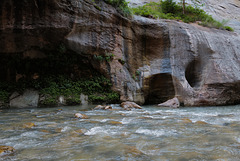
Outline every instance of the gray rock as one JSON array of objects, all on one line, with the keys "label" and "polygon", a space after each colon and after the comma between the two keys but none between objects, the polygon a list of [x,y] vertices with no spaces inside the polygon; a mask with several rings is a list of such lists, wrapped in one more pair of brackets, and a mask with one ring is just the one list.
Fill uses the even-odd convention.
[{"label": "gray rock", "polygon": [[66,105],[66,101],[64,96],[60,96],[58,99],[58,104],[61,105]]},{"label": "gray rock", "polygon": [[176,97],[174,98],[169,100],[163,103],[157,105],[160,107],[166,107],[175,108],[179,108],[180,104],[178,99]]},{"label": "gray rock", "polygon": [[80,100],[82,105],[88,105],[88,95],[81,94],[80,96]]},{"label": "gray rock", "polygon": [[19,93],[15,92],[11,95],[10,100],[10,107],[22,108],[29,107],[37,107],[38,105],[39,97],[39,93],[37,91],[31,90],[26,90],[21,96]]},{"label": "gray rock", "polygon": [[132,102],[126,101],[128,102],[123,102],[119,105],[124,109],[126,110],[137,109],[141,109],[143,108],[134,102]]},{"label": "gray rock", "polygon": [[108,105],[107,106],[103,105],[98,105],[93,109],[96,110],[107,110],[112,109],[112,107]]}]

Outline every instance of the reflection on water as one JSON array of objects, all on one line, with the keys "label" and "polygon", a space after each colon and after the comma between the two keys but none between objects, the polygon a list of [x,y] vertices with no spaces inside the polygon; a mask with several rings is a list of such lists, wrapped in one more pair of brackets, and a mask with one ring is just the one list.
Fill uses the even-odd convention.
[{"label": "reflection on water", "polygon": [[[6,145],[14,147],[16,151],[13,155],[0,157],[0,160],[104,160],[174,160],[178,161],[187,160],[239,160],[240,156],[240,106],[216,107],[208,107],[173,109],[161,108],[150,106],[145,106],[142,110],[123,111],[117,105],[113,105],[114,109],[109,111],[97,110],[91,110],[91,106],[49,108],[27,109],[14,109],[2,110],[0,113],[0,145]],[[88,115],[90,119],[78,119],[74,118],[74,114],[78,112]],[[31,128],[24,128],[24,123],[33,123],[36,125]]]}]

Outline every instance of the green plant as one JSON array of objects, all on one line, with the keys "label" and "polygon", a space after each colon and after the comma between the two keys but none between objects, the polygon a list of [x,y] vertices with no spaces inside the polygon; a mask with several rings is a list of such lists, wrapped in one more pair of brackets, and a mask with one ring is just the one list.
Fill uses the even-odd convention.
[{"label": "green plant", "polygon": [[41,102],[42,106],[57,106],[57,99],[56,98],[49,95],[44,97],[46,98]]},{"label": "green plant", "polygon": [[138,69],[135,73],[136,76],[140,76],[141,74],[141,73]]},{"label": "green plant", "polygon": [[234,29],[229,26],[224,26],[224,29],[230,31],[234,31]]},{"label": "green plant", "polygon": [[77,105],[81,103],[81,101],[79,95],[73,95],[75,96],[71,96],[67,98],[66,99],[66,104],[69,105]]},{"label": "green plant", "polygon": [[92,57],[96,60],[101,61],[105,61],[109,62],[114,58],[114,54],[110,53],[105,53],[104,56],[99,55],[95,55]]},{"label": "green plant", "polygon": [[176,2],[171,1],[173,0],[169,0],[163,1],[161,0],[160,3],[161,5],[160,6],[163,13],[167,14],[168,13],[172,13],[173,14],[177,13],[180,7],[178,6],[177,6]]},{"label": "green plant", "polygon": [[132,78],[135,80],[137,80],[136,75],[134,74],[132,74]]},{"label": "green plant", "polygon": [[110,53],[105,53],[105,57],[104,55],[106,61],[109,62],[114,58],[114,54]]},{"label": "green plant", "polygon": [[9,92],[2,90],[0,92],[0,101],[5,102],[7,102],[9,96]]},{"label": "green plant", "polygon": [[104,57],[103,56],[95,55],[93,56],[95,60],[102,61],[104,60]]}]

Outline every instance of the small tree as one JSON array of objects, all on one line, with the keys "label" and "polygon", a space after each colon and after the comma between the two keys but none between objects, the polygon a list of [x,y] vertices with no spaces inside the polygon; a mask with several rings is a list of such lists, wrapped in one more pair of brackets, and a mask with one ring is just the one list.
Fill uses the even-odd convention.
[{"label": "small tree", "polygon": [[183,0],[182,4],[183,2],[183,14],[185,14],[185,0]]},{"label": "small tree", "polygon": [[[183,14],[185,14],[185,8],[186,4],[185,0],[182,0],[183,10]],[[191,0],[194,4],[196,6],[200,6],[196,3],[198,3],[202,0]]]}]

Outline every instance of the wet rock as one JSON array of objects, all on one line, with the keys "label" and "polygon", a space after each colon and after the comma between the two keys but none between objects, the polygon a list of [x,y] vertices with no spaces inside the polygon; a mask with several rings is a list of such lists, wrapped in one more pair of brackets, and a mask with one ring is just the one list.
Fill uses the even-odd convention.
[{"label": "wet rock", "polygon": [[79,113],[75,113],[77,114],[74,114],[75,118],[84,119],[88,119],[88,116],[84,114]]},{"label": "wet rock", "polygon": [[99,123],[99,121],[90,120],[87,122],[95,124]]},{"label": "wet rock", "polygon": [[99,105],[95,107],[94,110],[105,110],[112,109],[112,107],[108,105],[109,106]]},{"label": "wet rock", "polygon": [[50,133],[50,131],[46,130],[41,130],[41,132],[48,133]]},{"label": "wet rock", "polygon": [[192,123],[192,121],[188,118],[183,118],[182,121],[184,123],[189,124],[187,123]]},{"label": "wet rock", "polygon": [[55,129],[55,132],[60,133],[62,132],[62,128],[59,128]]},{"label": "wet rock", "polygon": [[123,102],[119,105],[125,110],[137,109],[141,109],[143,108],[134,102],[132,102],[126,101],[128,102]]},{"label": "wet rock", "polygon": [[31,122],[23,124],[23,128],[24,128],[28,129],[33,127],[36,126],[34,123]]},{"label": "wet rock", "polygon": [[84,134],[83,130],[81,129],[73,131],[78,134]]},{"label": "wet rock", "polygon": [[109,123],[114,125],[118,124],[122,124],[122,122],[114,121],[109,121]]},{"label": "wet rock", "polygon": [[157,105],[160,107],[166,107],[175,108],[179,108],[180,104],[178,98],[175,97],[175,98],[169,100],[163,103]]},{"label": "wet rock", "polygon": [[195,124],[204,125],[208,124],[207,123],[203,121],[196,121]]},{"label": "wet rock", "polygon": [[234,117],[234,114],[220,114],[218,115],[216,116],[218,117]]},{"label": "wet rock", "polygon": [[10,146],[6,146],[2,145],[0,147],[0,155],[10,154],[14,152],[16,150],[12,147]]},{"label": "wet rock", "polygon": [[38,91],[32,90],[25,90],[23,94],[21,96],[19,93],[15,92],[11,95],[10,100],[10,107],[24,108],[27,107],[37,107],[38,105],[39,95]]},{"label": "wet rock", "polygon": [[64,96],[59,96],[58,100],[58,104],[61,105],[66,105],[66,100]]},{"label": "wet rock", "polygon": [[145,116],[141,116],[143,117],[138,117],[138,119],[153,119],[151,117]]},{"label": "wet rock", "polygon": [[86,133],[86,129],[77,129],[79,130],[75,130],[69,133],[69,136],[72,137],[78,137],[83,135],[84,133],[85,131]]},{"label": "wet rock", "polygon": [[130,154],[134,156],[135,157],[141,155],[143,155],[143,153],[134,146],[126,146],[125,149],[125,154]]},{"label": "wet rock", "polygon": [[80,96],[80,100],[82,105],[88,105],[88,95],[81,94]]}]

